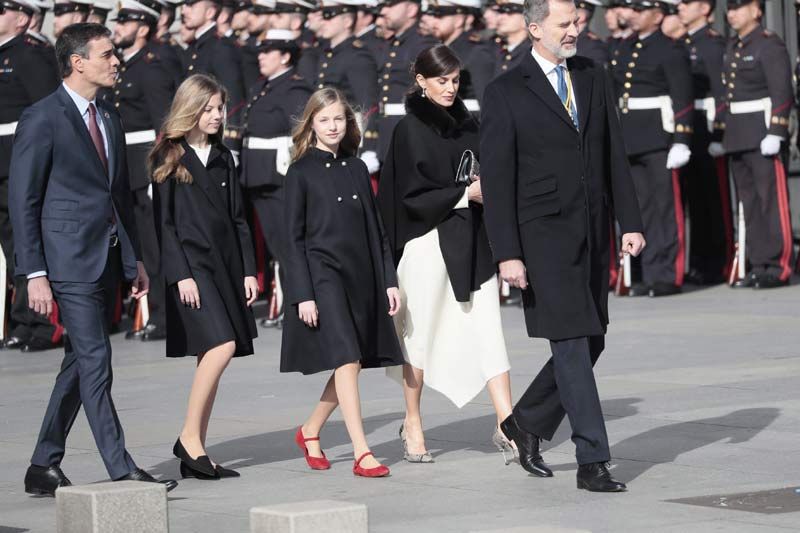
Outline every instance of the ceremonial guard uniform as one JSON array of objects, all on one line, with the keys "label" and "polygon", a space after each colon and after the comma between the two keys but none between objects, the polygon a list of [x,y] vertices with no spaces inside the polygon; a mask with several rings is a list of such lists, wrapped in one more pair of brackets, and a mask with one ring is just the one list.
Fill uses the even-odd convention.
[{"label": "ceremonial guard uniform", "polygon": [[596,63],[600,65],[607,65],[610,61],[608,45],[598,36],[589,30],[589,23],[596,7],[604,5],[598,0],[579,0],[576,4],[577,9],[587,12],[585,26],[578,36],[577,45],[578,55],[590,58]]},{"label": "ceremonial guard uniform", "polygon": [[[144,328],[129,334],[128,338],[135,337],[144,340],[160,340],[166,337],[165,290],[161,267],[161,257],[154,220],[151,182],[147,165],[147,156],[152,148],[163,121],[169,110],[175,90],[174,76],[161,60],[155,51],[156,47],[149,43],[131,55],[124,57],[113,91],[113,104],[120,114],[125,135],[129,181],[134,200],[133,207],[142,253],[142,259],[150,280],[150,291],[147,297],[148,321]],[[154,25],[159,13],[147,7],[139,1],[124,0],[116,18],[118,23],[136,20]]]},{"label": "ceremonial guard uniform", "polygon": [[[166,68],[175,80],[176,85],[180,83],[183,69],[181,56],[183,55],[184,51],[175,39],[168,33],[160,37],[153,36],[149,45],[151,52],[157,56],[163,68]],[[154,11],[160,15],[163,10],[175,8],[166,5],[170,0],[138,0],[139,3],[149,9]]]},{"label": "ceremonial guard uniform", "polygon": [[725,107],[725,102],[722,81],[722,64],[726,41],[714,30],[707,26],[686,35],[684,41],[689,51],[693,83],[694,107],[693,130],[690,161],[681,172],[685,189],[690,223],[689,232],[689,262],[690,270],[687,274],[688,281],[700,284],[715,283],[723,280],[733,255],[733,231],[728,173],[724,157],[715,158],[709,152],[710,143],[721,143],[723,132],[722,123],[716,120],[717,110]]},{"label": "ceremonial guard uniform", "polygon": [[[394,127],[406,113],[404,99],[406,94],[414,84],[410,71],[412,65],[421,51],[438,43],[432,36],[424,36],[419,33],[417,23],[401,34],[395,35],[388,44],[378,65],[379,102],[379,113],[377,133],[373,130],[367,129],[364,133],[364,143],[368,142],[378,136],[378,158],[383,161],[388,151]],[[398,3],[394,0],[390,0],[383,5]]]},{"label": "ceremonial guard uniform", "polygon": [[[683,282],[685,265],[684,250],[684,219],[678,169],[689,161],[689,146],[693,129],[693,105],[691,72],[688,56],[684,47],[665,36],[657,29],[643,38],[639,37],[626,56],[619,56],[617,67],[614,71],[619,100],[621,124],[627,153],[642,214],[647,245],[641,256],[642,284],[631,289],[631,295],[660,296],[679,292]],[[660,1],[638,0],[634,7],[638,10],[661,9]]]},{"label": "ceremonial guard uniform", "polygon": [[[225,143],[237,156],[241,146],[241,133],[240,128],[242,111],[245,106],[243,81],[240,54],[236,46],[231,40],[219,35],[216,30],[216,24],[212,24],[197,34],[186,50],[185,61],[184,78],[199,73],[213,76],[217,80],[224,86],[227,92],[227,125],[224,133]],[[185,3],[190,4],[198,0],[189,0]]]},{"label": "ceremonial guard uniform", "polygon": [[[387,45],[387,41],[378,35],[375,24],[372,24],[356,33],[356,38],[363,42],[365,46],[372,54],[377,65],[380,60]],[[376,0],[363,0],[362,4],[358,6],[358,11],[366,13],[371,13],[377,18],[378,4]]]},{"label": "ceremonial guard uniform", "polygon": [[[312,92],[309,82],[299,75],[293,65],[289,65],[284,71],[258,81],[251,89],[245,112],[243,152],[241,156],[240,179],[246,195],[255,210],[263,236],[270,254],[278,264],[283,265],[286,242],[286,233],[283,198],[284,179],[290,162],[291,134],[295,119],[300,116]],[[295,57],[300,49],[288,30],[270,30],[265,40],[261,42],[259,51],[277,50],[289,52]]]},{"label": "ceremonial guard uniform", "polygon": [[[738,197],[743,205],[746,224],[746,257],[751,267],[750,275],[742,285],[766,288],[788,284],[791,275],[792,237],[785,166],[787,147],[789,116],[793,104],[792,69],[786,47],[781,39],[759,25],[747,35],[731,39],[726,50],[724,66],[727,106],[724,118],[725,128],[723,144],[735,183]],[[733,6],[744,5],[749,2],[732,1]]]},{"label": "ceremonial guard uniform", "polygon": [[[52,49],[23,32],[0,44],[0,242],[8,271],[13,273],[14,261],[12,231],[8,208],[9,165],[11,160],[12,142],[17,123],[24,109],[53,92],[58,87],[58,76],[52,54]],[[19,278],[15,281],[16,295],[11,311],[10,335],[3,347],[16,348],[28,346],[27,351],[48,348],[60,341],[63,330],[57,323],[57,316],[51,320],[28,309],[27,282],[26,278]],[[32,15],[37,8],[25,1],[3,0],[2,9],[18,11]],[[6,291],[6,282],[0,284],[0,290]],[[6,271],[0,277],[6,281]]]},{"label": "ceremonial guard uniform", "polygon": [[[512,46],[504,39],[500,40],[500,44],[495,61],[494,77],[498,76],[510,70],[521,62],[523,58],[531,53],[531,44],[529,38]],[[522,0],[504,0],[497,3],[497,12],[508,14],[522,14],[524,11],[524,6]]]}]

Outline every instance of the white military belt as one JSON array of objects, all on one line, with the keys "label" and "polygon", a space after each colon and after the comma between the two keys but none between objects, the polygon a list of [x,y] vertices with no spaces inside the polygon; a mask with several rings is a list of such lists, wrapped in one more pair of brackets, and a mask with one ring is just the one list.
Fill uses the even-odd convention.
[{"label": "white military belt", "polygon": [[771,107],[772,105],[770,97],[765,97],[763,98],[754,100],[730,102],[729,107],[730,113],[735,115],[740,114],[756,113],[761,112],[763,113],[766,127],[770,128]]},{"label": "white military belt", "polygon": [[650,97],[642,97],[620,98],[619,104],[621,108],[626,108],[629,110],[660,110],[663,130],[669,133],[674,133],[675,129],[674,114],[671,97],[667,95]]},{"label": "white military belt", "polygon": [[708,131],[713,131],[713,124],[716,117],[716,107],[714,97],[707,97],[703,99],[696,99],[694,102],[694,106],[697,111],[701,111],[705,114],[708,128]]},{"label": "white military belt", "polygon": [[477,99],[464,99],[463,102],[467,110],[471,112],[480,112],[480,104]]},{"label": "white military belt", "polygon": [[6,136],[13,135],[19,122],[12,122],[14,123],[0,124],[0,136]]},{"label": "white military belt", "polygon": [[287,145],[291,145],[291,137],[286,136],[270,138],[264,138],[249,136],[244,139],[243,147],[255,150],[277,150],[286,147]]},{"label": "white military belt", "polygon": [[401,103],[387,103],[383,105],[383,116],[402,116],[406,115],[406,111],[405,104]]},{"label": "white military belt", "polygon": [[135,145],[148,143],[156,141],[156,134],[155,130],[143,130],[139,131],[125,133],[125,141],[127,145]]}]

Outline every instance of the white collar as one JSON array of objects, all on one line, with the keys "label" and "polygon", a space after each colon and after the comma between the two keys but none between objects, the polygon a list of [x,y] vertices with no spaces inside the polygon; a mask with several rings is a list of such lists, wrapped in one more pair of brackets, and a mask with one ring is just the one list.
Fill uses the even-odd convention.
[{"label": "white collar", "polygon": [[371,24],[356,34],[356,37],[361,37],[371,31],[375,28],[375,24]]},{"label": "white collar", "polygon": [[127,63],[139,53],[144,48],[139,48],[133,52],[124,56],[123,59],[123,63]]},{"label": "white collar", "polygon": [[212,22],[206,25],[207,26],[202,27],[195,32],[195,40],[198,40],[203,35],[216,26],[216,22]]},{"label": "white collar", "polygon": [[7,38],[1,42],[0,41],[0,46],[2,46],[6,44],[18,36],[20,34],[16,34]]},{"label": "white collar", "polygon": [[703,24],[705,25],[701,26],[694,30],[688,30],[688,34],[691,36],[694,35],[700,31],[704,29],[709,25],[707,24]]},{"label": "white collar", "polygon": [[535,47],[532,47],[531,52],[533,57],[542,69],[545,75],[547,75],[558,67],[558,66],[563,65],[565,69],[567,68],[566,64],[566,60],[562,60],[561,62],[557,64],[550,61],[542,56],[536,51]]},{"label": "white collar", "polygon": [[276,73],[271,76],[268,77],[268,81],[271,81],[281,76],[289,71],[293,67],[288,67]]},{"label": "white collar", "polygon": [[65,82],[62,82],[62,85],[77,107],[79,111],[81,116],[87,113],[88,108],[90,104],[94,104],[96,109],[96,99],[93,99],[90,101],[71,89]]}]

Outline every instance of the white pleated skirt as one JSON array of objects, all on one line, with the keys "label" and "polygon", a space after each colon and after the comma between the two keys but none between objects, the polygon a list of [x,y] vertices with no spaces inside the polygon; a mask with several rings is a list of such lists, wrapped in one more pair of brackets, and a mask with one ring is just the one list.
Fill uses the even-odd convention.
[{"label": "white pleated skirt", "polygon": [[[405,360],[413,366],[424,371],[424,383],[444,395],[460,408],[473,399],[485,386],[488,380],[510,369],[501,322],[497,276],[493,276],[481,285],[480,290],[471,293],[471,302],[458,302],[455,297],[440,248],[438,230],[434,230],[407,243],[398,267],[399,288],[403,303],[402,311],[393,318]],[[402,367],[390,367],[386,374],[402,383]]]}]

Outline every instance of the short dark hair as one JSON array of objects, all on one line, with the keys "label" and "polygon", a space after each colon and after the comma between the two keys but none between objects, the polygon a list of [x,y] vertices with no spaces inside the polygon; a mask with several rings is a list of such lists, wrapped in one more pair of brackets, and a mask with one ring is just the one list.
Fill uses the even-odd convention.
[{"label": "short dark hair", "polygon": [[462,68],[462,62],[453,50],[445,44],[437,44],[422,51],[417,57],[412,67],[412,76],[420,75],[427,78],[443,76]]},{"label": "short dark hair", "polygon": [[65,78],[72,74],[71,56],[76,54],[84,58],[88,58],[89,48],[90,41],[105,37],[111,38],[111,31],[103,25],[96,23],[87,23],[73,24],[65,28],[56,42],[55,47],[56,56],[60,73],[62,78]]}]

